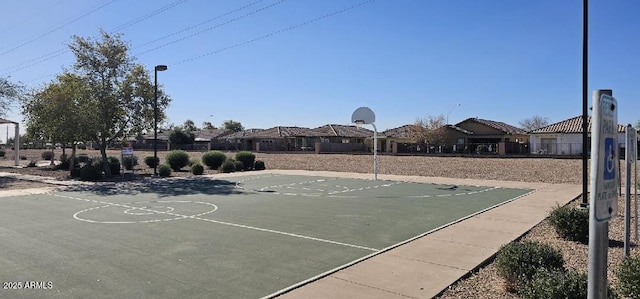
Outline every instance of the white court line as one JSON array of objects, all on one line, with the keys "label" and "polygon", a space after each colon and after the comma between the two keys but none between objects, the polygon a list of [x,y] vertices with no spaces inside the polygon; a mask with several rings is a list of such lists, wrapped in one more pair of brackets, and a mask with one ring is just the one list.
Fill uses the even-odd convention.
[{"label": "white court line", "polygon": [[168,212],[158,211],[143,208],[127,206],[127,205],[105,202],[104,201],[90,200],[68,196],[54,194],[50,194],[53,196],[82,201],[88,201],[103,204],[133,209],[137,209],[150,212],[178,217],[189,218],[208,222],[243,228],[265,232],[273,233],[288,236],[304,239],[322,242],[332,244],[361,249],[376,252],[380,250],[374,248],[346,243],[324,239],[291,233],[280,231],[256,227],[241,224],[219,221],[211,219],[201,218],[196,215],[191,216]]}]

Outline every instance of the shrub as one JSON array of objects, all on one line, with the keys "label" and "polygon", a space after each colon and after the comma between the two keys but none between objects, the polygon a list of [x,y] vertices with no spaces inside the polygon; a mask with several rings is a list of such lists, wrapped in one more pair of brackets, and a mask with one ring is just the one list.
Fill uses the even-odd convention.
[{"label": "shrub", "polygon": [[3,149],[0,149],[0,157],[5,157],[6,153],[7,152]]},{"label": "shrub", "polygon": [[79,154],[77,158],[80,163],[88,163],[90,160],[87,154]]},{"label": "shrub", "polygon": [[27,157],[22,155],[20,156],[20,160],[27,160]]},{"label": "shrub", "polygon": [[96,165],[87,164],[79,170],[79,174],[80,180],[85,181],[97,181],[101,179],[102,177],[102,168],[101,168]]},{"label": "shrub", "polygon": [[254,170],[264,170],[266,169],[264,161],[260,160],[256,160],[254,164]]},{"label": "shrub", "polygon": [[126,170],[133,170],[136,165],[138,165],[138,160],[137,156],[123,156],[123,160],[122,162]]},{"label": "shrub", "polygon": [[520,288],[533,277],[537,270],[545,268],[549,270],[558,269],[563,269],[563,258],[561,252],[548,245],[529,241],[517,243],[510,243],[503,246],[498,253],[495,261],[498,272],[506,281],[507,291],[513,291]]},{"label": "shrub", "polygon": [[206,165],[211,169],[218,169],[227,158],[225,154],[223,152],[217,151],[209,151],[202,155],[202,162]]},{"label": "shrub", "polygon": [[172,170],[177,171],[178,171],[182,168],[188,165],[189,161],[189,157],[187,153],[185,151],[181,150],[171,150],[166,156],[166,163],[170,166]]},{"label": "shrub", "polygon": [[[120,173],[120,167],[121,167],[119,159],[113,156],[108,156],[107,160],[111,174],[112,175],[119,175]],[[92,159],[93,161],[93,165],[98,168],[98,169],[103,170],[103,162],[101,157],[99,157]]]},{"label": "shrub", "polygon": [[168,177],[171,175],[172,169],[169,165],[165,164],[160,164],[158,167],[158,173],[160,177]]},{"label": "shrub", "polygon": [[254,164],[255,159],[255,155],[251,152],[247,151],[241,151],[235,154],[235,160],[240,161],[242,162],[245,167],[245,169],[252,169]]},{"label": "shrub", "polygon": [[202,175],[204,172],[204,167],[203,165],[199,163],[196,163],[191,166],[191,172],[195,175]]},{"label": "shrub", "polygon": [[587,243],[589,236],[589,213],[588,209],[583,209],[567,206],[556,206],[551,212],[548,218],[550,223],[550,224],[561,237],[569,240]]},{"label": "shrub", "polygon": [[620,266],[616,273],[616,275],[619,281],[618,284],[618,290],[620,294],[629,298],[640,298],[640,256],[633,256],[625,259]]},{"label": "shrub", "polygon": [[245,167],[242,161],[233,161],[235,167],[235,171],[241,171],[245,169]]},{"label": "shrub", "polygon": [[[56,169],[65,170],[69,170],[70,164],[70,159],[65,155],[61,155],[60,158],[60,164],[56,166]],[[79,165],[79,161],[78,157],[74,157],[74,167],[76,167]]]},{"label": "shrub", "polygon": [[476,149],[476,150],[478,154],[486,153],[490,150],[488,150],[488,146],[483,144],[484,145],[478,145]]},{"label": "shrub", "polygon": [[190,167],[196,164],[200,164],[199,160],[195,158],[194,159],[190,159],[188,163],[189,168]]},{"label": "shrub", "polygon": [[235,166],[234,162],[230,160],[225,160],[227,161],[223,162],[220,168],[220,171],[224,173],[230,173],[235,171]]},{"label": "shrub", "polygon": [[53,160],[54,158],[54,153],[51,151],[44,151],[46,152],[42,152],[41,156],[43,160]]},{"label": "shrub", "polygon": [[530,281],[529,280],[519,292],[522,299],[554,298],[581,299],[587,297],[587,275],[578,273],[572,270],[566,272],[559,269],[550,270],[542,269],[535,273]]},{"label": "shrub", "polygon": [[152,168],[156,167],[159,163],[159,158],[151,156],[146,156],[144,160],[145,164],[150,168]]},{"label": "shrub", "polygon": [[85,144],[78,144],[76,147],[77,149],[86,150],[87,148]]},{"label": "shrub", "polygon": [[36,167],[36,163],[38,163],[34,160],[32,160],[28,163],[27,167]]}]

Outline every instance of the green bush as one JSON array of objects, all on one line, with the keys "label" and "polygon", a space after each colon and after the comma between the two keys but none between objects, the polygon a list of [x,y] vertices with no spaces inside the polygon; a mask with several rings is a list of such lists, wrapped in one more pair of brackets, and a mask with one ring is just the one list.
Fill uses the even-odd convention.
[{"label": "green bush", "polygon": [[169,165],[165,164],[160,164],[158,167],[158,173],[160,177],[168,177],[171,175],[172,169]]},{"label": "green bush", "polygon": [[204,153],[202,157],[202,162],[211,169],[218,169],[227,158],[225,154],[223,152],[219,151],[209,151],[205,153]]},{"label": "green bush", "polygon": [[245,167],[242,161],[233,161],[235,167],[235,171],[242,171],[246,168]]},{"label": "green bush", "polygon": [[191,165],[191,172],[195,175],[202,175],[204,172],[204,167],[202,164],[198,163]]},{"label": "green bush", "polygon": [[[112,175],[119,175],[121,166],[118,158],[114,156],[108,156],[107,160],[111,174]],[[101,157],[97,157],[91,160],[93,160],[93,165],[98,168],[98,169],[103,170],[103,162]]]},{"label": "green bush", "polygon": [[[72,160],[65,155],[61,155],[60,158],[60,164],[56,166],[56,169],[65,170],[69,170],[70,164],[70,160]],[[74,167],[76,167],[79,165],[79,161],[78,157],[74,157]]]},{"label": "green bush", "polygon": [[79,163],[87,163],[91,160],[90,159],[87,154],[79,154],[77,158],[78,158]]},{"label": "green bush", "polygon": [[476,149],[477,153],[480,154],[487,153],[489,150],[487,145],[481,144],[483,145],[478,145]]},{"label": "green bush", "polygon": [[241,151],[235,154],[235,160],[240,161],[242,162],[245,167],[245,169],[253,169],[255,159],[255,155],[251,152],[247,151]]},{"label": "green bush", "polygon": [[188,166],[191,167],[196,164],[200,164],[199,160],[196,158],[192,158],[194,159],[190,159],[188,163]]},{"label": "green bush", "polygon": [[137,156],[127,155],[129,156],[123,156],[123,160],[122,162],[126,170],[133,170],[135,166],[139,165],[138,164],[138,160]]},{"label": "green bush", "polygon": [[587,275],[578,273],[574,271],[564,271],[560,269],[549,270],[545,269],[541,269],[534,274],[532,278],[519,292],[521,298],[526,299],[551,298],[581,299],[587,297]]},{"label": "green bush", "polygon": [[586,243],[588,242],[589,234],[589,213],[588,209],[581,209],[576,207],[564,206],[556,206],[551,212],[548,218],[551,226],[554,228],[558,235],[565,239]]},{"label": "green bush", "polygon": [[27,160],[27,157],[23,155],[21,155],[20,158],[20,160]]},{"label": "green bush", "polygon": [[227,161],[223,162],[220,168],[220,172],[226,173],[230,173],[235,171],[235,166],[234,162],[230,160],[225,160]]},{"label": "green bush", "polygon": [[629,298],[640,298],[640,256],[633,256],[625,259],[620,266],[616,273],[616,275],[619,281],[618,284],[618,290],[620,294]]},{"label": "green bush", "polygon": [[36,167],[37,162],[34,160],[33,160],[29,162],[27,166],[28,167]]},{"label": "green bush", "polygon": [[495,261],[497,269],[499,275],[503,277],[506,281],[507,291],[513,291],[519,289],[533,277],[537,270],[542,269],[554,270],[555,269],[563,270],[563,258],[561,252],[546,244],[528,241],[511,243],[504,245],[497,254]]},{"label": "green bush", "polygon": [[6,153],[7,152],[3,149],[0,149],[0,158],[3,157],[5,157]]},{"label": "green bush", "polygon": [[182,150],[173,150],[168,153],[167,154],[165,159],[167,164],[170,166],[173,171],[178,171],[182,168],[188,165],[189,161],[189,158],[188,153]]},{"label": "green bush", "polygon": [[43,160],[49,160],[49,161],[54,159],[54,153],[51,151],[44,151],[46,152],[42,152],[41,156]]},{"label": "green bush", "polygon": [[102,179],[102,168],[100,168],[95,165],[93,165],[87,164],[79,170],[79,176],[80,180],[85,181],[97,181],[101,179]]},{"label": "green bush", "polygon": [[85,144],[78,144],[76,147],[77,149],[86,150],[87,148]]},{"label": "green bush", "polygon": [[152,156],[146,156],[144,159],[145,164],[150,168],[152,168],[156,167],[159,163],[159,158]]},{"label": "green bush", "polygon": [[260,160],[256,160],[254,164],[254,170],[264,170],[266,169],[264,161]]}]

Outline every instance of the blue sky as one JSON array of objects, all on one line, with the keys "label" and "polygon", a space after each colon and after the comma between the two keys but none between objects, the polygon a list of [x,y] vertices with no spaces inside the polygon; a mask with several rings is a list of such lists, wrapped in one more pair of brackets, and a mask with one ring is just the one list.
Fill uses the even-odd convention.
[{"label": "blue sky", "polygon": [[[185,0],[9,0],[4,2],[0,20],[0,75],[36,88],[52,80],[56,74],[73,65],[74,57],[66,48],[72,35],[97,36],[99,28],[124,34],[123,39],[131,44],[131,54],[151,71],[156,64],[168,64],[168,70],[158,74],[158,80],[174,100],[168,109],[169,123],[180,124],[189,118],[199,125],[205,120],[217,125],[228,119],[239,121],[247,128],[269,128],[277,125],[315,127],[330,123],[349,124],[352,111],[361,106],[369,106],[376,114],[378,131],[416,122],[417,118],[445,115],[452,124],[473,116],[517,125],[522,120],[537,115],[556,122],[582,114],[582,0],[548,0],[526,1],[500,0],[433,0]],[[635,123],[640,119],[640,34],[640,2],[633,0],[591,0],[589,22],[589,94],[596,88],[612,88],[620,106],[619,123]],[[15,107],[7,118],[22,121],[19,108]],[[0,126],[0,141],[5,139],[5,128]]]}]

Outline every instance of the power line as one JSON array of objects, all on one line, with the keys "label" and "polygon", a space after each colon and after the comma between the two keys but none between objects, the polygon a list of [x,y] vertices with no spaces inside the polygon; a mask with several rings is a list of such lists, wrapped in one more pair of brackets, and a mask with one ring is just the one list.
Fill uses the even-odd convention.
[{"label": "power line", "polygon": [[0,56],[14,51],[35,41],[53,33],[59,30],[68,25],[88,16],[93,13],[118,0],[111,0],[106,3],[84,14],[64,23],[63,24],[53,28],[46,32],[37,36],[10,49],[0,53]]},{"label": "power line", "polygon": [[[2,72],[6,72],[8,74],[16,72],[36,65],[62,55],[69,52],[69,48],[65,47],[57,50],[29,60],[25,61],[13,66],[6,68],[0,70]],[[175,7],[180,4],[186,2],[186,0],[180,0],[169,4],[156,10],[118,26],[110,31],[112,33],[132,26],[157,15],[170,9]]]},{"label": "power line", "polygon": [[196,36],[217,28],[224,26],[252,15],[262,11],[266,10],[286,1],[288,0],[281,0],[279,1],[240,16],[222,23],[207,28],[189,35],[158,46],[136,54],[133,56],[139,56],[159,49],[185,40]]},{"label": "power line", "polygon": [[264,1],[265,0],[259,0],[244,6],[215,17],[206,20],[202,22],[195,25],[190,26],[180,30],[172,33],[153,40],[139,45],[133,48],[139,48],[156,42],[184,32],[190,30],[208,23],[213,21],[240,11]]},{"label": "power line", "polygon": [[64,1],[65,0],[58,0],[46,8],[40,11],[25,18],[17,23],[13,25],[8,27],[0,32],[2,34],[3,34],[18,26],[23,24],[32,19],[36,16],[41,14],[47,11]]},{"label": "power line", "polygon": [[368,0],[353,5],[349,7],[329,13],[319,17],[276,31],[270,33],[259,37],[255,38],[213,51],[197,56],[176,62],[170,65],[177,65],[199,59],[235,48],[239,47],[255,42],[292,30],[317,22],[336,15],[340,14],[365,5],[377,0]]}]

